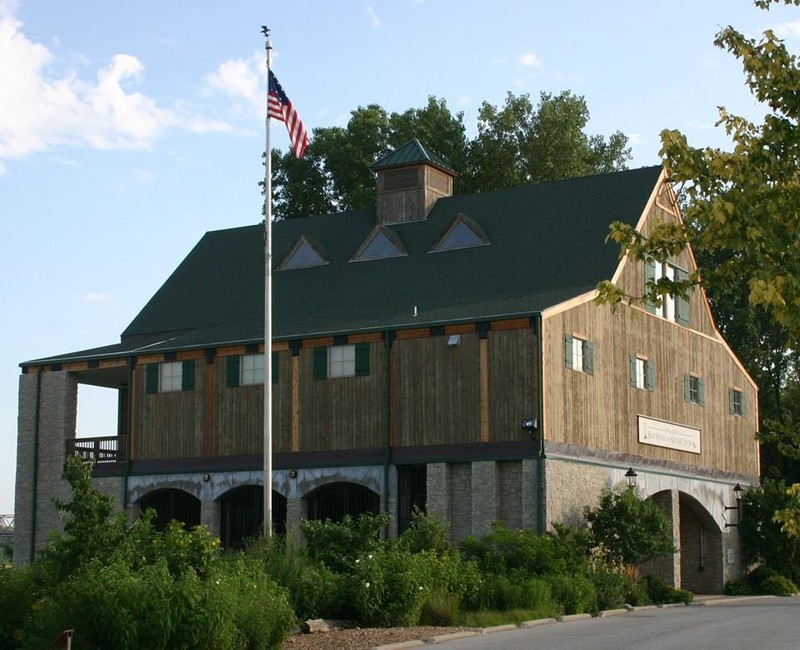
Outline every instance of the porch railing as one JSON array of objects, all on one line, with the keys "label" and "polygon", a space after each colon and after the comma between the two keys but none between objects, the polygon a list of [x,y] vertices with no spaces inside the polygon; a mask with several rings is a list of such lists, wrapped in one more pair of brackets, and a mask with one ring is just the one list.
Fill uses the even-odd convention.
[{"label": "porch railing", "polygon": [[93,460],[97,463],[107,463],[127,460],[127,436],[107,436],[105,437],[83,438],[73,438],[67,440],[66,456],[77,456],[86,461]]}]

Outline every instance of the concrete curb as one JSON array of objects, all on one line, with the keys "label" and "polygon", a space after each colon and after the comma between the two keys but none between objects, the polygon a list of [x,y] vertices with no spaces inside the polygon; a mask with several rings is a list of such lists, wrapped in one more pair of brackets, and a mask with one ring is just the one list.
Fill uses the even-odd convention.
[{"label": "concrete curb", "polygon": [[776,598],[779,596],[767,595],[750,595],[748,596],[730,596],[708,599],[692,602],[689,606],[710,606],[755,600],[759,600]]},{"label": "concrete curb", "polygon": [[518,626],[523,629],[527,629],[544,625],[556,623],[559,622],[554,618],[547,618],[543,619],[537,619],[523,622]]},{"label": "concrete curb", "polygon": [[585,613],[587,614],[580,614],[566,615],[559,617],[558,622],[569,622],[583,620],[587,620],[593,618],[591,614]]},{"label": "concrete curb", "polygon": [[482,634],[490,634],[498,632],[508,631],[512,630],[519,629],[520,626],[513,624],[505,624],[484,628],[483,629]]}]

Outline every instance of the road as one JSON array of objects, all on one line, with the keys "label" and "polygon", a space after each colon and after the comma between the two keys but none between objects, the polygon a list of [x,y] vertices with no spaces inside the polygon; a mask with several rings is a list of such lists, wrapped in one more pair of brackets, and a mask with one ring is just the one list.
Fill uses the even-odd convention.
[{"label": "road", "polygon": [[450,641],[436,645],[437,650],[457,649],[462,650],[548,650],[616,650],[629,648],[639,650],[676,649],[765,650],[800,649],[800,597],[714,601],[704,606],[674,607],[638,610],[612,617],[558,622],[527,629],[517,629]]}]

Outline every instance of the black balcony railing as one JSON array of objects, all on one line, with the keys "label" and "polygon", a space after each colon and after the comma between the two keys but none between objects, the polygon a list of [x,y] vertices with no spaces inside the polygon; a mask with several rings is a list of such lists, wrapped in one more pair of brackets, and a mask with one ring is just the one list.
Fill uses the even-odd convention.
[{"label": "black balcony railing", "polygon": [[127,436],[108,436],[104,437],[67,439],[67,456],[77,456],[86,461],[94,460],[97,464],[123,461],[127,460]]}]

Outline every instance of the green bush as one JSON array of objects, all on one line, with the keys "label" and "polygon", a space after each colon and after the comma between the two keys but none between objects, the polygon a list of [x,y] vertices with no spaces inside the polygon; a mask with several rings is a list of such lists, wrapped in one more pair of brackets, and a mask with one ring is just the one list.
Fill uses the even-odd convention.
[{"label": "green bush", "polygon": [[336,573],[347,573],[352,569],[356,559],[385,545],[380,536],[381,530],[386,527],[391,517],[386,513],[378,515],[364,514],[354,519],[347,514],[339,524],[331,521],[305,520],[301,522],[301,528],[305,541],[308,554],[312,559],[319,560]]},{"label": "green bush", "polygon": [[780,575],[774,575],[767,578],[760,583],[755,593],[766,595],[772,595],[781,596],[792,595],[798,592],[796,585],[792,581],[785,577]]},{"label": "green bush", "polygon": [[589,578],[583,575],[551,575],[546,578],[551,586],[552,598],[559,606],[562,614],[571,615],[569,614],[592,613],[598,611],[597,602],[597,590]]},{"label": "green bush", "polygon": [[748,595],[752,594],[752,589],[749,583],[746,579],[741,579],[727,582],[724,587],[724,595],[737,596]]},{"label": "green bush", "polygon": [[484,575],[484,588],[481,593],[481,600],[474,609],[502,611],[517,610],[532,610],[539,609],[551,611],[558,611],[551,594],[551,589],[548,581],[540,577],[525,576],[520,574],[511,577],[504,575]]},{"label": "green bush", "polygon": [[431,581],[426,571],[424,554],[412,554],[396,547],[394,548],[381,548],[356,559],[351,576],[351,598],[359,621],[367,625],[384,627],[401,626],[413,626],[417,624],[423,607],[431,592]]},{"label": "green bush", "polygon": [[596,561],[588,570],[588,576],[595,588],[597,595],[597,607],[599,611],[619,608],[627,602],[628,594],[628,582],[625,572],[619,567]]},{"label": "green bush", "polygon": [[12,648],[17,647],[22,629],[30,617],[36,597],[36,588],[33,569],[29,566],[20,568],[0,568],[0,648]]},{"label": "green bush", "polygon": [[693,598],[693,594],[689,591],[684,589],[676,589],[661,580],[655,576],[648,575],[641,579],[647,590],[649,600],[653,603],[657,604],[680,603],[688,604],[692,602]]},{"label": "green bush", "polygon": [[269,537],[264,536],[250,539],[245,550],[246,555],[262,563],[267,574],[274,582],[285,589],[296,617],[300,621],[318,618],[346,618],[347,588],[346,577],[341,574],[336,574],[320,561],[312,560],[305,551],[292,538],[274,535]]},{"label": "green bush", "polygon": [[414,553],[425,551],[431,551],[443,553],[451,548],[447,528],[438,517],[424,513],[415,506],[412,512],[410,525],[398,538],[398,544],[407,551]]},{"label": "green bush", "polygon": [[419,619],[419,624],[423,625],[440,626],[453,626],[457,624],[461,609],[461,599],[455,594],[432,594],[425,602],[421,611]]}]

